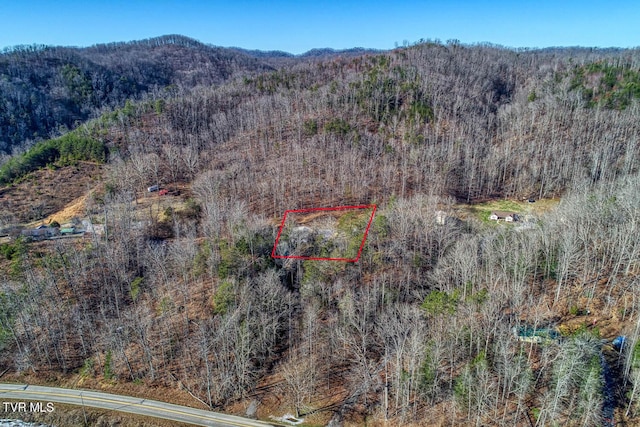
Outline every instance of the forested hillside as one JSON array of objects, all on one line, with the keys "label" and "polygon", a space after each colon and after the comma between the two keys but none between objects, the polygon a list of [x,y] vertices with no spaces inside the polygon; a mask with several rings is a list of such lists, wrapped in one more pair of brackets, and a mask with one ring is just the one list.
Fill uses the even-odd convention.
[{"label": "forested hillside", "polygon": [[[104,162],[102,178],[88,185],[82,218],[105,228],[106,233],[31,242],[21,237],[2,244],[0,303],[0,362],[14,378],[76,380],[86,384],[139,386],[140,394],[157,387],[188,390],[195,404],[238,412],[256,400],[259,418],[291,412],[313,425],[332,421],[349,425],[389,422],[399,425],[611,425],[612,420],[635,424],[640,414],[640,308],[638,295],[640,206],[640,52],[633,50],[556,49],[515,51],[494,46],[428,42],[394,51],[281,63],[280,69],[206,80],[190,91],[129,104],[85,125],[67,136],[33,147],[53,146],[53,156],[45,161],[54,170],[80,161]],[[373,204],[378,205],[360,260],[355,263],[271,258],[282,214],[290,209]],[[300,215],[297,229],[285,236],[291,255],[316,250],[334,255],[359,243],[355,215]],[[481,203],[494,203],[520,213],[520,222],[490,221]],[[14,186],[33,178],[33,171],[3,168],[5,202]],[[137,62],[109,53],[123,46],[104,47],[91,52],[125,70]],[[628,337],[622,347],[609,344],[618,334]],[[6,165],[21,165],[28,153]],[[98,145],[103,158],[90,158]],[[148,192],[154,184],[167,193]]]},{"label": "forested hillside", "polygon": [[361,49],[337,51],[330,49],[316,49],[298,56],[281,52],[266,52],[210,46],[183,36],[169,35],[146,40],[96,45],[88,48],[41,46],[18,46],[0,51],[0,152],[11,153],[13,148],[61,134],[90,118],[96,117],[105,110],[123,106],[127,99],[162,99],[201,85],[217,85],[234,76],[272,70],[280,66],[293,64],[313,58],[320,59],[335,56],[354,56],[372,51]]},{"label": "forested hillside", "polygon": [[209,46],[182,36],[164,36],[152,39],[134,42],[99,45],[88,48],[54,47],[48,46],[22,46],[6,49],[0,55],[0,152],[11,152],[12,148],[30,140],[46,139],[70,129],[107,108],[122,107],[126,99],[136,99],[146,96],[154,98],[161,97],[199,85],[210,85],[219,84],[235,74],[270,70],[271,67],[240,52]]}]

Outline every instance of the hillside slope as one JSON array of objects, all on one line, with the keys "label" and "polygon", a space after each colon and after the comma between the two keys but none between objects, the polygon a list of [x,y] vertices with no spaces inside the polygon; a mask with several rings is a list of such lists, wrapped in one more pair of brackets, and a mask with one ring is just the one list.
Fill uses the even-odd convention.
[{"label": "hillside slope", "polygon": [[86,120],[100,110],[122,106],[127,99],[141,98],[147,94],[151,97],[165,97],[183,88],[187,89],[199,85],[215,85],[223,82],[235,74],[265,71],[273,68],[240,52],[206,45],[182,36],[164,36],[152,39],[133,42],[99,45],[86,48],[36,46],[20,46],[0,53],[0,152],[10,153],[13,147],[21,145],[25,141],[46,138],[64,129],[69,129]]},{"label": "hillside slope", "polygon": [[[640,215],[639,164],[640,105],[634,87],[639,71],[638,51],[514,51],[491,46],[427,43],[391,52],[300,63],[259,74],[239,76],[215,87],[200,87],[168,100],[159,110],[150,102],[134,103],[99,126],[86,126],[88,136],[100,141],[107,150],[100,191],[85,208],[84,215],[107,233],[29,243],[19,238],[3,244],[0,265],[0,365],[9,367],[9,376],[87,384],[187,390],[196,402],[237,413],[253,407],[261,419],[293,412],[311,425],[337,421],[350,425],[390,422],[400,425],[599,425],[612,415],[617,422],[636,423],[639,416],[640,355],[637,293]],[[271,258],[284,210],[370,204],[378,205],[360,260],[352,263]],[[302,218],[283,234],[290,254],[331,254],[358,246],[362,235],[355,217],[344,216]],[[493,209],[520,211],[521,223],[489,221]],[[610,345],[617,335],[628,336],[623,348]],[[554,196],[540,208],[523,207]],[[147,191],[154,184],[166,192]]]}]

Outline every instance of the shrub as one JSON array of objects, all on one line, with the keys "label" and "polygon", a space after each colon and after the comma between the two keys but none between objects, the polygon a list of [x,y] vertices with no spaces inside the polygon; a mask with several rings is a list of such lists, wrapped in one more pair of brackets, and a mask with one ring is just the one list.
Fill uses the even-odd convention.
[{"label": "shrub", "polygon": [[112,354],[111,350],[108,350],[105,355],[105,358],[103,372],[104,377],[106,380],[110,380],[114,378]]},{"label": "shrub", "polygon": [[342,119],[333,119],[325,125],[325,131],[331,133],[343,136],[347,135],[351,131],[351,127],[348,122]]},{"label": "shrub", "polygon": [[131,288],[130,292],[132,300],[135,301],[139,295],[141,291],[141,285],[143,281],[143,277],[137,277],[131,282],[130,287]]},{"label": "shrub", "polygon": [[221,315],[226,314],[229,309],[233,304],[235,300],[235,285],[233,281],[229,280],[223,280],[219,285],[215,292],[213,296],[213,310],[215,314],[219,314]]},{"label": "shrub", "polygon": [[303,124],[303,133],[307,136],[312,136],[317,134],[318,130],[318,124],[316,120],[312,119],[308,120],[306,120]]},{"label": "shrub", "polygon": [[435,290],[430,292],[426,297],[421,306],[422,309],[426,311],[426,313],[430,315],[451,314],[455,313],[459,298],[459,291],[454,291],[450,296],[447,292]]}]

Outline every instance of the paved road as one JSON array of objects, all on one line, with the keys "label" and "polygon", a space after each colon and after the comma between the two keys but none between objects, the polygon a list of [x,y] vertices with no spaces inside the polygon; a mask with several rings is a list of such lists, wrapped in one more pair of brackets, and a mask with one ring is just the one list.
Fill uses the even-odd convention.
[{"label": "paved road", "polygon": [[270,424],[245,418],[202,410],[151,400],[84,390],[78,390],[19,384],[0,384],[0,399],[3,403],[0,410],[4,410],[4,401],[26,402],[26,410],[30,410],[32,402],[43,402],[42,408],[46,410],[46,403],[51,402],[98,408],[147,416],[201,426],[228,427],[261,427],[270,426]]}]

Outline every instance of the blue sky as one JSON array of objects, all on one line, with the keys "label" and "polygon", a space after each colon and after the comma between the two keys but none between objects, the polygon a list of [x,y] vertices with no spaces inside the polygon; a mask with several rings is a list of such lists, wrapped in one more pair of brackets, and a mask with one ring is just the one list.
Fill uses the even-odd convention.
[{"label": "blue sky", "polygon": [[335,1],[278,0],[270,1],[242,0],[232,1],[158,0],[100,1],[58,0],[0,0],[0,48],[22,44],[41,44],[75,46],[86,46],[98,43],[134,40],[169,34],[182,34],[209,44],[267,50],[281,50],[299,54],[315,47],[349,48],[358,47],[389,49],[405,41],[414,42],[420,39],[457,39],[464,43],[488,42],[511,47],[586,46],[603,47],[640,47],[640,2],[636,0],[601,1],[583,0],[444,1],[355,1],[351,0]]}]

